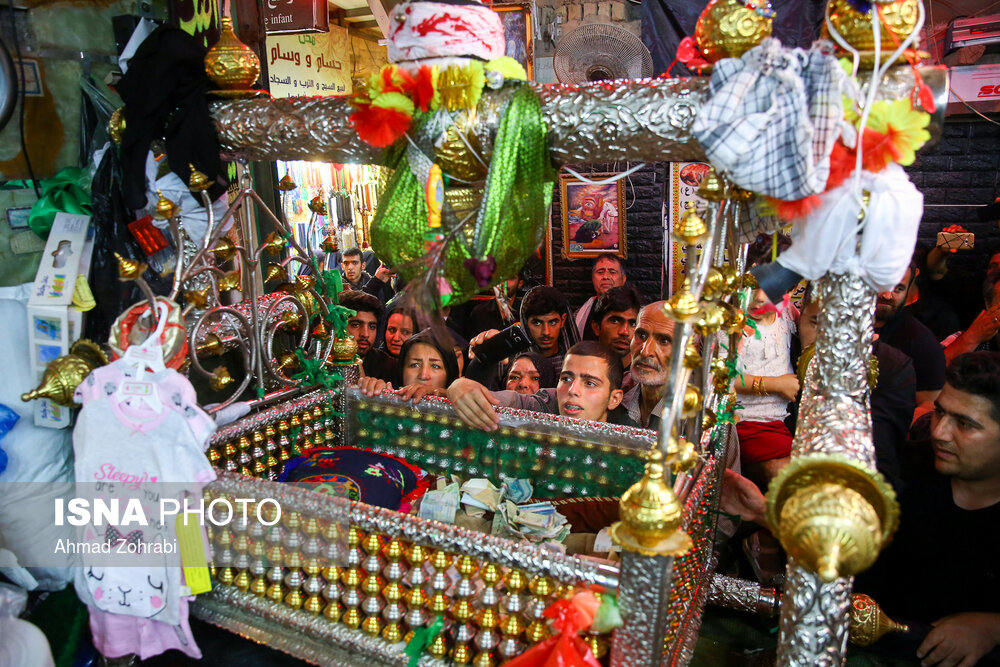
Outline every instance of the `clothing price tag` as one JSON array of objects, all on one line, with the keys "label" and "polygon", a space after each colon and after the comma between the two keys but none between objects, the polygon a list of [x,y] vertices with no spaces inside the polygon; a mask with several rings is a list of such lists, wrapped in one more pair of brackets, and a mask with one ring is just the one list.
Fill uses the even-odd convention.
[{"label": "clothing price tag", "polygon": [[196,518],[198,514],[192,513],[177,516],[175,526],[186,583],[190,590],[192,595],[210,591],[212,588],[201,528]]},{"label": "clothing price tag", "polygon": [[148,397],[153,395],[153,384],[149,382],[131,381],[126,381],[122,383],[121,390],[123,395],[127,396]]}]

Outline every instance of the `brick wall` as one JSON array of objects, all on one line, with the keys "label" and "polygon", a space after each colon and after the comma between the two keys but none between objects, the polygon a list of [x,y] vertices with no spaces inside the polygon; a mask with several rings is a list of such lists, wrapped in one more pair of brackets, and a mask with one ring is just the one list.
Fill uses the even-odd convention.
[{"label": "brick wall", "polygon": [[[652,163],[632,174],[625,182],[625,192],[627,235],[627,253],[626,262],[628,281],[637,287],[647,302],[659,299],[663,261],[663,240],[661,215],[666,167],[665,163]],[[554,190],[551,224],[553,267],[553,284],[564,291],[572,307],[576,308],[594,293],[590,273],[592,259],[569,260],[563,257],[561,204],[558,181]],[[585,177],[590,173],[623,171],[633,165],[613,164],[569,165]]]}]

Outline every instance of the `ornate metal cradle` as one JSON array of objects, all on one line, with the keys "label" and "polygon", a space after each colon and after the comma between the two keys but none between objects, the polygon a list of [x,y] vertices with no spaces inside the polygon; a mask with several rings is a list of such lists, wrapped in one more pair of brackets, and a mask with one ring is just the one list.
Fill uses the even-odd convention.
[{"label": "ornate metal cradle", "polygon": [[[284,516],[273,528],[252,521],[212,529],[214,591],[199,596],[192,610],[197,617],[317,664],[356,664],[360,658],[382,664],[406,664],[403,637],[441,613],[453,629],[430,647],[431,654],[477,665],[498,664],[549,635],[540,613],[557,597],[579,586],[601,593],[617,594],[623,565],[571,555],[269,481],[270,472],[308,444],[359,445],[406,458],[432,473],[497,478],[501,475],[529,478],[540,497],[620,495],[641,473],[646,453],[655,440],[653,432],[501,408],[501,428],[491,435],[464,427],[445,400],[426,400],[417,407],[391,396],[367,399],[355,388],[315,391],[258,412],[218,431],[208,452],[220,470],[220,479],[205,490],[211,498],[279,498]],[[696,546],[675,563],[668,609],[622,609],[646,620],[665,616],[664,664],[684,663],[691,657],[709,587],[717,485],[729,440],[728,426],[718,426],[707,438],[710,452],[690,474],[680,476],[675,485],[684,504],[684,524]],[[637,664],[635,646],[647,646],[654,633],[634,633],[622,627],[610,636],[592,635],[585,638],[599,657],[613,650],[615,664]],[[652,587],[648,572],[632,573],[633,585]],[[656,602],[656,595],[635,598],[637,607]],[[424,656],[422,664],[444,664],[433,656]]]},{"label": "ornate metal cradle", "polygon": [[[411,459],[434,473],[454,469],[465,476],[507,474],[529,477],[547,495],[618,495],[640,476],[643,455],[654,443],[653,436],[611,429],[598,434],[562,419],[505,412],[502,429],[493,441],[461,428],[446,406],[433,402],[419,412],[390,398],[362,401],[350,391],[312,394],[246,418],[219,433],[211,451],[218,465],[241,470],[245,475],[224,474],[208,493],[230,496],[278,494],[293,511],[273,529],[244,524],[214,534],[216,588],[194,606],[196,616],[320,664],[355,664],[358,656],[381,663],[404,664],[402,637],[442,612],[453,631],[435,641],[420,662],[431,664],[445,657],[458,663],[495,664],[545,636],[538,615],[553,597],[576,585],[618,592],[625,623],[612,637],[587,638],[599,656],[609,648],[615,665],[684,664],[690,659],[709,585],[714,509],[729,427],[714,427],[701,440],[701,462],[679,488],[685,528],[695,546],[679,559],[625,551],[619,567],[608,566],[333,498],[323,498],[246,476],[264,476],[294,453],[293,434],[334,443],[362,443]],[[690,135],[690,126],[706,93],[704,81],[661,79],[538,88],[549,133],[550,155],[554,163],[623,160],[700,160],[704,154]],[[345,121],[350,109],[343,98],[221,102],[212,107],[224,154],[255,160],[298,159],[379,163],[382,155],[361,143]],[[829,652],[830,664],[839,662],[846,643],[849,578],[818,584],[818,576],[795,565],[791,574],[815,583],[816,594],[782,611],[783,662],[810,665],[820,652]],[[875,294],[846,275],[824,277],[817,364],[851,385],[862,374],[851,363],[862,354],[854,349],[841,364],[829,356],[827,342],[856,332],[841,331],[849,313],[863,312]],[[901,66],[887,72],[878,95],[898,98],[912,87],[912,70]],[[486,93],[476,131],[488,140],[494,130],[500,96]],[[678,323],[673,367],[681,366],[692,324]],[[833,452],[867,465],[864,420],[858,420],[859,451]],[[824,374],[816,386],[817,396],[840,396],[844,389]],[[941,70],[922,70],[939,99],[948,86]],[[697,304],[710,264],[692,273],[691,299]],[[319,567],[315,555],[345,550],[343,565]],[[715,223],[711,248],[727,244],[724,227]],[[672,414],[677,413],[686,382],[672,388]],[[940,134],[941,114],[932,118],[932,136]],[[658,444],[665,451],[671,439],[665,431]],[[865,397],[846,392],[862,408]],[[805,459],[811,447],[797,450]]]}]

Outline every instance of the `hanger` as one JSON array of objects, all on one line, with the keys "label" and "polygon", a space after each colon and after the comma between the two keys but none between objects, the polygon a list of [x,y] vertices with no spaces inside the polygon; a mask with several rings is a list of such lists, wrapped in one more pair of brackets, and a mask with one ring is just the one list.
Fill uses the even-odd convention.
[{"label": "hanger", "polygon": [[158,373],[165,370],[162,346],[160,340],[168,318],[169,308],[164,302],[156,301],[157,326],[147,339],[141,343],[131,345],[126,348],[120,361],[132,371],[131,376],[120,383],[117,392],[118,399],[132,405],[136,402],[143,402],[157,413],[162,412],[163,406],[154,383],[145,380],[146,372]]}]

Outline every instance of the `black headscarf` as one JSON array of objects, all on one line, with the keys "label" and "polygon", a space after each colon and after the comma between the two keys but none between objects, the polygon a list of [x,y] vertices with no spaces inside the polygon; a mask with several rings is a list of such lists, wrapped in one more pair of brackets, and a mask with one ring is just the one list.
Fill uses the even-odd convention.
[{"label": "black headscarf", "polygon": [[[459,370],[457,358],[452,345],[442,345],[433,334],[432,329],[425,329],[410,337],[401,347],[396,380],[394,385],[398,387],[403,386],[402,377],[405,361],[410,349],[417,343],[423,343],[433,347],[440,353],[446,372],[446,387],[459,377]],[[450,339],[447,343],[451,343]]]},{"label": "black headscarf", "polygon": [[167,159],[171,169],[186,184],[189,180],[192,164],[215,184],[209,191],[213,200],[221,195],[226,187],[217,181],[221,171],[220,153],[215,127],[208,110],[207,92],[212,84],[205,73],[204,58],[207,51],[200,41],[178,28],[160,25],[145,39],[129,62],[127,71],[116,88],[125,104],[124,114],[126,123],[121,145],[124,204],[132,210],[143,208],[146,204],[145,164],[151,142],[159,137],[165,139]]}]

